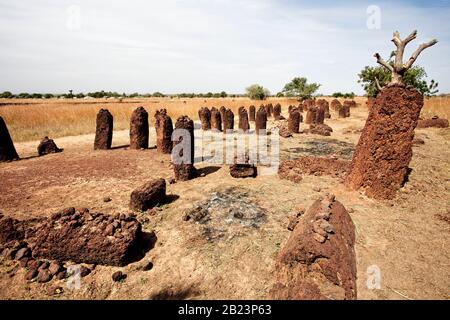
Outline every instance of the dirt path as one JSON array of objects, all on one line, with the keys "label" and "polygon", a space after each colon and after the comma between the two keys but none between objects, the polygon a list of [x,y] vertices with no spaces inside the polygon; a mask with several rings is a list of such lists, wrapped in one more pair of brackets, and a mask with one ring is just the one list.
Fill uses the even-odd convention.
[{"label": "dirt path", "polygon": [[[90,275],[83,279],[80,290],[65,289],[60,298],[103,299],[140,299],[155,298],[264,299],[271,285],[274,258],[291,233],[286,229],[288,215],[298,206],[308,207],[321,193],[332,192],[349,210],[357,229],[358,299],[450,299],[450,223],[450,129],[420,129],[416,135],[424,140],[426,144],[415,147],[409,181],[394,201],[374,201],[357,192],[347,190],[337,179],[329,177],[307,176],[298,184],[279,179],[277,175],[261,176],[248,180],[233,179],[229,174],[228,167],[201,163],[197,165],[206,175],[195,180],[168,185],[168,193],[180,197],[152,215],[139,215],[145,230],[154,230],[157,236],[156,247],[148,252],[144,260],[121,268],[97,266]],[[92,151],[93,134],[55,139],[58,146],[65,149],[62,153],[35,158],[37,142],[18,143],[15,148],[24,160],[0,164],[0,212],[20,218],[48,215],[66,206],[84,207],[104,213],[127,212],[130,193],[135,187],[152,178],[171,178],[170,156],[157,154],[155,149],[141,151],[127,150],[128,131],[116,131],[113,140],[115,149],[108,151]],[[332,137],[299,134],[289,139],[280,138],[282,159],[293,159],[301,155],[327,156],[334,154],[343,159],[350,159],[367,115],[366,108],[353,109],[351,119],[334,119],[327,122],[334,130]],[[209,200],[216,192],[229,193],[230,188],[250,199],[257,209],[264,213],[264,222],[257,227],[230,226],[230,222],[225,219],[215,219],[214,230],[205,230],[204,226],[182,220],[183,213],[193,207],[195,202]],[[1,258],[0,269],[0,298],[50,298],[46,289],[59,283],[55,280],[47,284],[27,283],[23,278],[25,272],[14,263]],[[377,265],[381,272],[381,290],[369,290],[366,285],[368,266]],[[121,270],[129,276],[124,282],[112,283],[111,274],[117,270]],[[154,263],[153,270],[146,272],[138,271],[137,267],[149,259]],[[220,232],[220,237],[208,241],[208,232]],[[102,202],[105,196],[111,197],[112,202]],[[240,205],[240,197],[235,197],[236,205]],[[320,192],[313,191],[313,187],[320,187]],[[155,141],[153,127],[151,140]]]}]

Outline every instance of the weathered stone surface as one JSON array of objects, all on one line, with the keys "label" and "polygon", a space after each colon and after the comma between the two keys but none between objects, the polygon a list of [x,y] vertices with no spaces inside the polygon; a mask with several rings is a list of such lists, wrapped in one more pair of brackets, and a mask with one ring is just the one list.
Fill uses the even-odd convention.
[{"label": "weathered stone surface", "polygon": [[30,269],[25,275],[25,280],[31,281],[32,280],[38,276],[38,272],[37,269]]},{"label": "weathered stone surface", "polygon": [[7,128],[6,124],[1,116],[0,117],[0,162],[5,161],[10,161],[14,160],[19,159],[19,157],[14,146],[12,139]]},{"label": "weathered stone surface", "polygon": [[[175,129],[184,129],[188,134],[190,138],[190,142],[182,144],[183,148],[182,148],[176,152],[172,152],[172,158],[175,176],[175,179],[179,181],[184,181],[192,179],[197,176],[197,172],[194,166],[195,147],[194,144],[194,124],[192,120],[187,116],[180,116],[177,120],[175,125]],[[173,142],[173,148],[175,149],[177,145],[183,141],[183,137],[179,137],[179,139]],[[184,151],[188,153],[184,157],[183,155]],[[189,148],[186,151],[185,148]]]},{"label": "weathered stone surface", "polygon": [[307,111],[305,123],[308,124],[312,124],[316,122],[317,108],[314,106],[309,106]]},{"label": "weathered stone surface", "polygon": [[303,101],[303,106],[304,110],[308,111],[311,107],[315,107],[316,106],[316,102],[315,99],[307,99]]},{"label": "weathered stone surface", "polygon": [[162,109],[155,112],[155,123],[157,146],[157,151],[164,154],[170,154],[172,151],[172,141],[173,125],[172,120],[167,114],[167,109]]},{"label": "weathered stone surface", "polygon": [[251,105],[249,108],[249,120],[251,121],[255,121],[256,111],[256,109],[254,105]]},{"label": "weathered stone surface", "polygon": [[382,89],[379,93],[374,104],[371,109],[358,143],[352,160],[351,169],[345,183],[353,189],[363,188],[367,196],[378,199],[393,199],[397,191],[405,182],[409,171],[408,166],[412,156],[412,143],[414,136],[414,130],[417,125],[420,112],[423,106],[423,96],[415,89],[398,85],[391,85]]},{"label": "weathered stone surface", "polygon": [[51,262],[48,268],[48,269],[51,274],[51,275],[55,275],[59,273],[63,268],[59,262],[54,261],[52,262]]},{"label": "weathered stone surface", "polygon": [[346,105],[350,106],[348,107],[351,108],[357,107],[357,105],[355,101],[353,100],[345,100],[343,104]]},{"label": "weathered stone surface", "polygon": [[291,133],[299,133],[300,123],[301,114],[296,110],[294,110],[290,112],[288,122],[288,128]]},{"label": "weathered stone surface", "polygon": [[[59,261],[72,261],[76,263],[84,263],[117,266],[122,266],[130,262],[140,251],[141,225],[134,217],[123,215],[110,216],[100,213],[91,213],[86,209],[79,209],[69,208],[54,214],[48,219],[36,226],[32,236],[26,240],[32,244],[33,257]],[[104,231],[110,225],[115,226],[113,235],[104,235]],[[47,269],[40,266],[40,270]]]},{"label": "weathered stone surface", "polygon": [[296,226],[286,244],[281,250],[275,264],[275,284],[269,294],[270,298],[275,299],[309,300],[324,299],[340,300],[345,299],[356,299],[357,295],[356,288],[356,262],[354,246],[355,242],[355,228],[350,216],[344,206],[331,195],[326,196],[314,202]]},{"label": "weathered stone surface", "polygon": [[213,107],[211,110],[211,128],[214,130],[222,131],[222,120],[220,111]]},{"label": "weathered stone surface", "polygon": [[30,248],[26,247],[23,247],[18,250],[15,255],[15,260],[21,260],[22,258],[29,257],[31,256],[31,252]]},{"label": "weathered stone surface", "polygon": [[227,109],[223,106],[221,106],[219,110],[220,112],[222,123],[222,128],[225,132],[225,126],[226,128],[225,123],[225,114]]},{"label": "weathered stone surface", "polygon": [[331,107],[334,111],[338,111],[341,106],[341,104],[339,100],[335,99],[331,101]]},{"label": "weathered stone surface", "polygon": [[235,164],[230,166],[230,175],[234,178],[246,178],[251,177],[253,178],[257,176],[257,170],[256,166],[249,164]]},{"label": "weathered stone surface", "polygon": [[20,221],[10,217],[5,217],[1,216],[0,219],[0,244],[5,245],[11,242],[16,241],[20,241],[24,239],[26,230],[24,223]]},{"label": "weathered stone surface", "polygon": [[113,117],[111,113],[106,109],[101,109],[98,113],[96,119],[96,132],[94,144],[94,150],[103,150],[110,149],[112,144],[113,128]]},{"label": "weathered stone surface", "polygon": [[350,105],[348,104],[344,104],[340,106],[338,110],[338,116],[339,118],[343,118],[350,117]]},{"label": "weathered stone surface", "polygon": [[225,133],[229,132],[233,132],[234,126],[234,114],[231,109],[226,109],[225,114],[225,118],[223,122],[224,123],[223,132]]},{"label": "weathered stone surface", "polygon": [[44,283],[49,282],[52,278],[52,274],[47,270],[40,270],[38,273],[37,278],[37,282],[40,283]]},{"label": "weathered stone surface", "polygon": [[419,119],[418,121],[417,128],[428,128],[432,127],[441,128],[445,128],[449,127],[449,120],[440,118],[436,116],[430,119]]},{"label": "weathered stone surface", "polygon": [[275,120],[280,120],[281,112],[281,106],[278,102],[273,108],[273,116]]},{"label": "weathered stone surface", "polygon": [[366,102],[367,107],[370,113],[370,110],[373,106],[375,102],[376,98],[372,97],[368,97],[367,101]]},{"label": "weathered stone surface", "polygon": [[148,114],[146,110],[142,107],[138,107],[138,108],[134,110],[131,116],[130,125],[130,149],[147,149],[149,142],[149,133]]},{"label": "weathered stone surface", "polygon": [[318,109],[322,109],[324,113],[324,118],[331,118],[329,103],[324,99],[319,99],[317,102]]},{"label": "weathered stone surface", "polygon": [[264,106],[260,106],[260,107],[256,114],[255,125],[255,130],[256,134],[260,134],[260,131],[265,130],[266,130],[267,122],[267,116],[266,109]]},{"label": "weathered stone surface", "polygon": [[309,129],[309,133],[314,134],[325,136],[330,136],[333,131],[331,127],[325,124],[311,124]]},{"label": "weathered stone surface", "polygon": [[267,104],[265,108],[266,110],[267,118],[272,117],[273,111],[273,107],[272,103],[268,103],[270,104]]},{"label": "weathered stone surface", "polygon": [[199,111],[199,118],[201,122],[203,132],[204,131],[212,130],[211,129],[211,114],[210,110],[206,107],[202,107]]},{"label": "weathered stone surface", "polygon": [[317,107],[316,110],[315,118],[313,123],[316,124],[323,124],[324,122],[326,109],[325,108],[323,105],[321,105]]},{"label": "weathered stone surface", "polygon": [[240,107],[238,111],[239,115],[239,129],[245,131],[243,132],[247,132],[250,128],[249,124],[248,115],[246,110],[244,106]]},{"label": "weathered stone surface", "polygon": [[281,137],[286,138],[292,137],[292,132],[289,130],[288,121],[284,120],[280,120],[282,121],[279,121],[278,125],[277,125],[279,132],[278,132]]},{"label": "weathered stone surface", "polygon": [[160,178],[148,182],[134,190],[131,194],[130,201],[130,205],[129,205],[132,210],[136,210],[145,211],[152,208],[157,205],[163,203],[166,199],[166,183],[164,179]]},{"label": "weathered stone surface", "polygon": [[50,139],[46,136],[40,143],[37,148],[38,153],[40,156],[53,153],[57,153],[62,151],[62,149],[59,149],[54,141],[55,140]]}]

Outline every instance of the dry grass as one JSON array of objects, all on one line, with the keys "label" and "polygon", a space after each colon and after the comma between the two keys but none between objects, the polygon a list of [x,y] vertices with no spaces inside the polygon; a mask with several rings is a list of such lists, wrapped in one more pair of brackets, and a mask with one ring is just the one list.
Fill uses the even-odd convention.
[{"label": "dry grass", "polygon": [[[197,113],[201,106],[216,107],[225,106],[232,109],[236,113],[240,106],[248,107],[252,104],[258,107],[262,102],[243,98],[206,99],[202,98],[185,99],[167,98],[149,98],[145,99],[126,99],[121,102],[117,99],[77,100],[61,100],[57,99],[47,100],[12,100],[0,99],[0,115],[5,119],[13,139],[16,142],[39,140],[45,136],[56,138],[66,136],[73,136],[95,132],[95,119],[99,108],[106,108],[114,115],[114,130],[124,130],[129,128],[129,121],[131,113],[137,106],[144,106],[149,113],[151,124],[154,119],[153,115],[157,109],[166,108],[169,114],[174,120],[181,115],[187,115],[195,120],[199,119]],[[425,100],[425,106],[422,112],[422,117],[430,117],[436,115],[440,117],[450,119],[450,97],[437,97]],[[263,103],[280,103],[285,109],[288,105],[297,103],[295,99],[279,98],[271,98]],[[359,105],[365,106],[366,98],[356,96],[355,100]],[[326,100],[330,101],[334,99],[327,96]],[[345,100],[340,98],[341,102]]]},{"label": "dry grass", "polygon": [[[248,107],[253,104],[258,107],[262,101],[255,101],[245,98],[206,99],[200,98],[187,99],[155,98],[145,99],[126,99],[121,102],[117,99],[77,100],[60,100],[56,99],[48,100],[12,100],[0,99],[0,114],[4,119],[15,142],[38,140],[46,136],[54,138],[66,136],[73,136],[95,132],[95,121],[98,110],[106,107],[114,116],[114,130],[123,130],[129,128],[129,121],[132,111],[139,106],[144,106],[149,113],[150,124],[154,121],[154,114],[158,108],[166,108],[173,120],[182,115],[187,115],[194,120],[198,120],[198,111],[202,106],[214,107],[226,106],[236,112],[240,106]],[[279,103],[283,105],[296,104],[296,99],[271,99],[264,102]]]}]

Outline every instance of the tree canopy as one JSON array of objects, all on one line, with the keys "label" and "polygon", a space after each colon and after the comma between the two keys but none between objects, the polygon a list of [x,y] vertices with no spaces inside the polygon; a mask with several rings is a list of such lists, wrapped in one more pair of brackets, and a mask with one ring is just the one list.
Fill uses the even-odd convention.
[{"label": "tree canopy", "polygon": [[260,85],[256,84],[254,84],[246,88],[246,91],[249,98],[255,100],[263,100],[267,98],[270,94],[269,90]]},{"label": "tree canopy", "polygon": [[[382,87],[388,84],[391,80],[391,72],[382,66],[374,67],[366,66],[358,75],[359,79],[358,81],[363,87],[368,97],[374,97],[378,94],[379,90],[377,83]],[[433,80],[431,80],[429,84],[425,79],[427,74],[424,68],[418,65],[409,69],[404,73],[403,78],[404,84],[413,86],[419,90],[423,95],[428,97],[436,94],[437,92],[438,83]]]},{"label": "tree canopy", "polygon": [[296,77],[290,82],[285,85],[283,91],[282,91],[286,97],[296,97],[302,100],[309,98],[311,98],[314,93],[318,90],[321,85],[316,83],[308,84],[306,77]]}]

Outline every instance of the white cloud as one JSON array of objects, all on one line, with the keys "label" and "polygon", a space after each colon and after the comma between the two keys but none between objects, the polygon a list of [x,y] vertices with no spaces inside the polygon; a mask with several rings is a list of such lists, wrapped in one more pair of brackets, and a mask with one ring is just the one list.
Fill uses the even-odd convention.
[{"label": "white cloud", "polygon": [[[422,41],[436,36],[441,42],[423,53],[418,62],[427,68],[429,76],[439,81],[441,91],[450,91],[448,65],[450,30],[448,18],[450,11],[448,7],[426,8],[380,2],[382,25],[381,30],[368,30],[366,24],[368,3],[356,1],[338,5],[318,1],[314,4],[298,4],[293,2],[269,0],[131,1],[119,1],[81,0],[77,2],[41,0],[10,3],[0,0],[0,67],[2,71],[0,90],[47,92],[108,90],[131,92],[201,92],[212,91],[243,92],[245,87],[252,83],[260,83],[276,93],[293,77],[301,75],[322,84],[321,92],[348,91],[362,92],[356,81],[358,72],[365,65],[374,65],[373,53],[377,51],[387,56],[393,48],[390,40],[393,29],[398,29],[403,35],[414,29],[419,29],[419,39],[411,44],[411,51]],[[67,7],[77,4],[81,10],[81,29],[73,31],[67,28]]]}]

